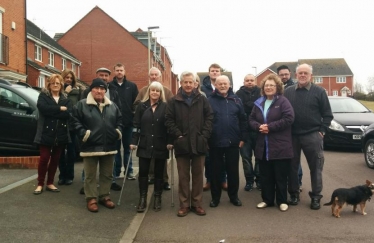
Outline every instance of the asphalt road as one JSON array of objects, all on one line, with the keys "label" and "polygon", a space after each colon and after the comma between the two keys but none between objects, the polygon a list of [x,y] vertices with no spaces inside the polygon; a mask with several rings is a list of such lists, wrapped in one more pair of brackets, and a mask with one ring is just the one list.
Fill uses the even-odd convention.
[{"label": "asphalt road", "polygon": [[[288,212],[282,212],[276,207],[261,209],[256,208],[257,203],[261,202],[260,192],[256,190],[247,192],[243,189],[245,182],[242,175],[239,196],[243,203],[243,207],[236,207],[230,204],[227,194],[222,194],[221,203],[217,208],[209,208],[210,192],[204,192],[204,205],[208,215],[202,217],[191,213],[183,218],[177,217],[178,203],[177,200],[174,208],[170,207],[170,194],[166,194],[163,198],[163,208],[161,212],[148,211],[135,238],[135,243],[162,242],[175,242],[214,243],[223,242],[227,243],[240,242],[374,242],[374,231],[370,229],[374,222],[374,204],[368,201],[366,209],[367,215],[363,216],[358,213],[353,213],[351,205],[342,209],[341,218],[336,218],[331,215],[331,206],[324,206],[318,211],[310,210],[310,200],[308,194],[310,187],[309,171],[304,157],[302,163],[304,169],[303,190],[301,194],[301,201],[298,206],[290,206]],[[334,189],[342,187],[349,187],[364,184],[366,179],[374,180],[374,171],[366,167],[362,153],[358,151],[325,151],[325,163],[323,175],[324,185],[322,203],[328,202]]]},{"label": "asphalt road", "polygon": [[[374,222],[374,205],[368,201],[366,211],[369,215],[363,216],[358,213],[352,213],[350,206],[344,208],[339,219],[332,217],[330,207],[326,206],[317,211],[309,209],[310,200],[308,196],[310,184],[307,166],[304,157],[302,163],[304,171],[303,188],[300,205],[296,206],[290,206],[288,212],[282,212],[276,207],[261,209],[256,209],[256,204],[261,201],[260,192],[256,190],[249,192],[243,190],[245,182],[242,173],[239,196],[243,203],[243,207],[236,207],[230,204],[226,193],[222,194],[221,202],[218,208],[209,208],[210,192],[204,192],[204,206],[208,214],[203,217],[191,213],[183,218],[176,217],[176,213],[178,209],[177,188],[177,174],[175,166],[175,182],[174,189],[175,207],[171,207],[171,191],[163,192],[163,209],[159,212],[154,212],[151,208],[146,214],[137,214],[135,210],[138,199],[138,190],[137,181],[130,181],[126,182],[121,205],[112,210],[107,209],[101,206],[99,213],[90,213],[86,208],[84,196],[77,194],[82,184],[79,180],[82,163],[76,163],[76,178],[72,186],[60,186],[61,193],[44,192],[38,196],[31,194],[36,185],[36,178],[24,184],[18,184],[12,189],[3,186],[10,183],[16,184],[15,177],[9,176],[5,178],[4,173],[10,173],[9,170],[0,170],[0,207],[0,243],[17,242],[133,242],[139,243],[158,242],[190,242],[196,243],[223,242],[227,243],[238,242],[373,242],[374,232],[370,227]],[[324,186],[322,203],[328,202],[333,190],[340,187],[350,187],[363,184],[367,178],[374,180],[373,171],[366,167],[362,153],[357,151],[325,151]],[[11,171],[22,179],[29,178],[33,172],[27,171]],[[112,201],[118,202],[119,192],[111,192]],[[152,186],[148,197],[151,198]],[[122,184],[122,178],[117,182]],[[134,167],[138,166],[135,160]]]}]

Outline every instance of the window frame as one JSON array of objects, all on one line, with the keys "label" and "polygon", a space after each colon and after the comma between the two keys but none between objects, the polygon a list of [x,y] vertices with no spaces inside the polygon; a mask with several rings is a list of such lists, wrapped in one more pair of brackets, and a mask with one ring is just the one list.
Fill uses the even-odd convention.
[{"label": "window frame", "polygon": [[35,60],[40,61],[38,62],[42,62],[42,47],[39,45],[35,44],[35,54],[34,52],[35,56]]},{"label": "window frame", "polygon": [[54,66],[54,58],[55,60],[54,56],[54,52],[50,51],[48,51],[48,65],[52,66],[53,68]]},{"label": "window frame", "polygon": [[336,79],[336,83],[346,83],[346,77],[344,76],[337,76]]},{"label": "window frame", "polygon": [[64,58],[62,58],[62,70],[65,70],[66,68],[66,59]]}]

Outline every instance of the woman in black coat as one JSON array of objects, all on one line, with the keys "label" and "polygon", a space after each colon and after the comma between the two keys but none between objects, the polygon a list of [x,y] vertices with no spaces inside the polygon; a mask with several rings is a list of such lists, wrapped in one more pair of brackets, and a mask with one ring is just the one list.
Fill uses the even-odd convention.
[{"label": "woman in black coat", "polygon": [[137,155],[139,158],[139,183],[140,197],[139,204],[137,208],[137,212],[144,212],[146,207],[147,201],[146,203],[148,188],[148,176],[151,159],[154,159],[155,163],[154,172],[155,176],[154,203],[154,210],[157,211],[161,210],[161,196],[163,189],[163,174],[165,163],[169,156],[168,148],[172,148],[168,139],[167,129],[165,125],[165,121],[166,101],[162,84],[156,81],[148,87],[145,97],[137,107],[133,122],[134,129],[132,142],[130,146],[132,150],[137,149]]},{"label": "woman in black coat", "polygon": [[37,104],[39,115],[37,130],[34,142],[39,145],[40,153],[40,159],[38,167],[38,185],[34,192],[35,196],[42,193],[46,175],[48,171],[46,187],[46,191],[59,192],[58,188],[53,185],[54,178],[59,162],[60,156],[66,145],[70,140],[68,127],[68,123],[72,109],[70,101],[63,92],[63,79],[61,75],[57,74],[52,74],[48,80],[47,89],[43,88],[38,98]]}]

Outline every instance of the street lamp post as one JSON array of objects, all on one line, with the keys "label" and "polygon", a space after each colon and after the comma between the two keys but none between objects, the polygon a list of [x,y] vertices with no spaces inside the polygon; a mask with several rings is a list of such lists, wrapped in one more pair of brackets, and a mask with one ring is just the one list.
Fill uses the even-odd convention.
[{"label": "street lamp post", "polygon": [[255,66],[251,67],[255,70],[255,75],[257,78],[257,67]]},{"label": "street lamp post", "polygon": [[151,59],[150,55],[151,47],[151,39],[150,41],[151,35],[151,31],[149,30],[153,29],[157,29],[160,27],[158,26],[150,26],[152,27],[148,27],[148,71],[150,70],[151,66]]}]

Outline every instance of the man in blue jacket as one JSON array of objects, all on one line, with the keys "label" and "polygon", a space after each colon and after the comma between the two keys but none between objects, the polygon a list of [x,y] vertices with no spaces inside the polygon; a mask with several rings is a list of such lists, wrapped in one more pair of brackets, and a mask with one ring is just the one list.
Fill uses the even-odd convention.
[{"label": "man in blue jacket", "polygon": [[211,193],[212,199],[210,203],[210,207],[216,207],[219,205],[221,196],[221,175],[223,167],[225,167],[227,173],[228,187],[227,191],[231,203],[236,206],[241,206],[242,204],[238,197],[239,179],[239,149],[244,145],[244,141],[247,136],[248,127],[246,115],[240,98],[234,94],[230,85],[230,81],[228,77],[223,74],[216,79],[216,90],[208,99],[213,111],[214,116],[212,134],[209,140],[209,151],[211,159],[215,163],[211,163]]}]

